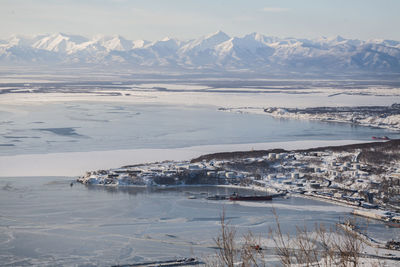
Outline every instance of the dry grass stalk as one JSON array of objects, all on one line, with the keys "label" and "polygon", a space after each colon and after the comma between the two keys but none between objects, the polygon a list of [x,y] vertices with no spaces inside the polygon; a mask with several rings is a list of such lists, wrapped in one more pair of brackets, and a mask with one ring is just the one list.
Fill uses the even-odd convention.
[{"label": "dry grass stalk", "polygon": [[277,227],[275,231],[270,230],[271,235],[276,247],[276,252],[280,258],[282,265],[287,266],[297,265],[302,266],[340,266],[344,267],[360,265],[360,256],[364,246],[364,242],[355,231],[343,230],[337,227],[328,231],[323,224],[316,224],[315,228],[313,232],[309,232],[306,227],[302,228],[298,227],[296,235],[291,241],[289,237],[284,238],[281,230],[277,216],[276,217]]},{"label": "dry grass stalk", "polygon": [[233,267],[236,259],[238,258],[235,240],[236,238],[236,232],[235,228],[230,225],[225,220],[225,211],[224,209],[220,219],[221,225],[220,235],[214,240],[216,244],[219,249],[217,254],[217,258],[221,266]]},{"label": "dry grass stalk", "polygon": [[[343,229],[337,227],[327,230],[323,224],[316,224],[314,230],[310,231],[305,227],[296,227],[296,236],[284,235],[278,217],[274,209],[276,224],[275,230],[270,229],[270,237],[274,244],[275,252],[279,259],[281,265],[286,266],[322,266],[326,267],[330,266],[353,267],[360,266],[360,256],[364,246],[364,240],[354,231]],[[235,266],[248,267],[257,267],[266,266],[265,260],[266,254],[266,250],[261,248],[261,242],[260,238],[256,238],[251,231],[243,236],[244,240],[243,244],[239,247],[236,243],[236,229],[225,220],[225,211],[222,212],[221,219],[221,226],[220,235],[214,240],[219,249],[212,263],[210,262],[207,266],[222,266],[231,267]],[[354,222],[347,225],[355,225]]]},{"label": "dry grass stalk", "polygon": [[261,245],[260,247],[261,242],[260,238],[256,238],[250,230],[245,236],[244,234],[244,243],[242,247],[241,248],[240,258],[242,267],[252,266],[257,267],[266,266],[264,262],[264,250],[263,252]]}]

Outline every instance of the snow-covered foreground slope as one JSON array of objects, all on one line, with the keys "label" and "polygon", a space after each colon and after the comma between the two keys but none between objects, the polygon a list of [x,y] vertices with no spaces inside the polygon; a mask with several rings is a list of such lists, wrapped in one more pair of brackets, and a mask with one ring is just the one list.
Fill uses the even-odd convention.
[{"label": "snow-covered foreground slope", "polygon": [[215,69],[219,70],[286,71],[311,72],[318,72],[322,71],[331,73],[347,71],[375,71],[400,72],[400,42],[389,40],[357,40],[345,39],[339,36],[334,38],[321,38],[312,40],[295,38],[284,38],[270,37],[257,33],[248,34],[242,37],[231,37],[220,31],[197,39],[184,41],[171,38],[165,38],[161,40],[152,42],[141,40],[128,40],[120,36],[96,36],[92,38],[61,33],[26,37],[16,35],[6,40],[0,40],[0,64],[64,64],[73,65],[90,64],[150,67],[166,67],[178,70],[186,69],[191,70]]}]

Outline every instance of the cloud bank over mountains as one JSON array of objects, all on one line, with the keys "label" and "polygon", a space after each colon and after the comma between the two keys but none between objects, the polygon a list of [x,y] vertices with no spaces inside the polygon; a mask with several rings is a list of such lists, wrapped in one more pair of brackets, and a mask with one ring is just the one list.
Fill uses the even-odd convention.
[{"label": "cloud bank over mountains", "polygon": [[153,42],[142,40],[128,40],[120,36],[96,36],[90,39],[83,36],[59,33],[55,34],[26,37],[16,35],[6,40],[0,40],[0,65],[7,65],[11,66],[26,65],[38,66],[45,65],[70,66],[135,67],[177,70],[203,70],[264,72],[268,71],[323,72],[339,73],[348,72],[388,72],[393,73],[400,72],[400,42],[391,40],[367,40],[346,39],[339,36],[332,38],[304,39],[271,37],[256,33],[252,33],[241,37],[232,37],[220,31],[215,33],[192,40],[184,41],[171,38],[166,38]]}]

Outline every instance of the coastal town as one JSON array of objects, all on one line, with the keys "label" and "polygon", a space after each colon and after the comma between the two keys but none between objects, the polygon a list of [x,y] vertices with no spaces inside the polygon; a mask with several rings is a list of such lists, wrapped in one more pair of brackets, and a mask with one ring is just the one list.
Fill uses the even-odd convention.
[{"label": "coastal town", "polygon": [[219,108],[220,111],[243,113],[250,113],[268,115],[275,118],[286,119],[292,119],[309,120],[327,122],[347,123],[356,125],[388,129],[394,131],[400,131],[400,104],[394,102],[392,105],[386,106],[353,106],[331,107],[316,107],[298,108],[276,107],[267,107],[263,108],[253,107],[223,108]]},{"label": "coastal town", "polygon": [[[78,182],[88,185],[116,186],[169,187],[199,185],[231,186],[241,188],[247,188],[275,197],[295,195],[333,202],[336,204],[354,207],[354,214],[384,221],[391,227],[400,227],[400,156],[399,152],[400,140],[393,140],[333,147],[327,147],[289,151],[281,149],[258,151],[220,153],[205,155],[190,161],[170,161],[124,166],[120,168],[105,170],[90,171],[78,178]],[[225,196],[206,196],[210,199],[224,200],[230,198]]]},{"label": "coastal town", "polygon": [[400,130],[400,104],[395,103],[389,106],[367,106],[345,107],[325,107],[305,108],[301,109],[295,108],[289,108],[285,109],[279,108],[268,108],[264,109],[265,113],[278,118],[288,118],[299,119],[316,120],[328,122],[332,122],[351,123],[355,125],[359,125],[373,127],[384,128],[396,131]]}]

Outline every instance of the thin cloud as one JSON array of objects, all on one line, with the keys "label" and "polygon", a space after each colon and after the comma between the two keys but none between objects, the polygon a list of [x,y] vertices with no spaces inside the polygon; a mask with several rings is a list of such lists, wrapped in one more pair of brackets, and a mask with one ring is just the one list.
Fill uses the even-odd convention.
[{"label": "thin cloud", "polygon": [[261,10],[264,12],[271,12],[275,13],[286,12],[290,10],[288,8],[276,7],[265,7]]}]

